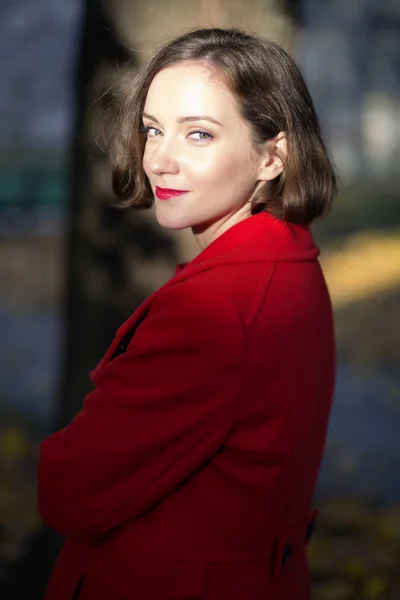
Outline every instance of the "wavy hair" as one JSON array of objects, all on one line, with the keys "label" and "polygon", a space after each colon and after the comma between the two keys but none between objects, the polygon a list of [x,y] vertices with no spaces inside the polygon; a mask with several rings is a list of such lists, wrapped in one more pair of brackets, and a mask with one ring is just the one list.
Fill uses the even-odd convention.
[{"label": "wavy hair", "polygon": [[256,149],[282,131],[286,134],[288,149],[282,174],[262,186],[252,199],[251,214],[266,210],[276,218],[305,226],[328,215],[336,190],[336,179],[334,170],[323,140],[314,105],[302,75],[292,58],[276,43],[237,29],[204,28],[188,32],[164,45],[138,74],[126,84],[120,103],[111,138],[110,155],[113,189],[122,206],[150,208],[154,201],[150,185],[142,166],[145,138],[142,132],[142,114],[150,85],[157,72],[183,61],[200,61],[209,65],[228,87],[235,98],[240,113],[250,127]]}]

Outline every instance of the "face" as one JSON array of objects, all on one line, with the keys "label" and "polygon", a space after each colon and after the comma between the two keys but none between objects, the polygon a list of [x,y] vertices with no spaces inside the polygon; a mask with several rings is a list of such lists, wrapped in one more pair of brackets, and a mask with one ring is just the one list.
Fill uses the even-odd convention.
[{"label": "face", "polygon": [[228,227],[250,215],[250,199],[260,184],[263,160],[254,148],[249,127],[239,114],[234,97],[205,65],[195,62],[183,62],[163,70],[157,74],[150,85],[143,114],[143,122],[147,135],[143,161],[144,170],[151,184],[155,199],[156,218],[161,226],[172,229],[192,228],[195,234],[204,238],[207,243]]}]

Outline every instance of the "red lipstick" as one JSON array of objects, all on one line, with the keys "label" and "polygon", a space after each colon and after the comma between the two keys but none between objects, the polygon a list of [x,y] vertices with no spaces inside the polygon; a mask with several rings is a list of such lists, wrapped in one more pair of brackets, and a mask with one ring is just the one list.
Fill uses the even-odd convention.
[{"label": "red lipstick", "polygon": [[160,199],[163,200],[167,200],[174,197],[187,193],[187,191],[185,190],[178,190],[172,189],[155,187],[156,192],[156,196]]}]

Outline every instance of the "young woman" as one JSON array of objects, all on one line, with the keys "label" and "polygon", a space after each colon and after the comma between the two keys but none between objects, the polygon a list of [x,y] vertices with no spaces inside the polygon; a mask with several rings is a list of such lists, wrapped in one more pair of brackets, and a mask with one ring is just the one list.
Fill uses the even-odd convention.
[{"label": "young woman", "polygon": [[313,103],[295,63],[278,45],[237,30],[203,29],[183,35],[160,50],[127,89],[111,154],[115,193],[128,206],[146,208],[154,203],[158,224],[169,229],[191,228],[201,248],[197,257],[182,268],[122,325],[106,354],[92,374],[95,389],[85,398],[82,410],[66,428],[50,436],[41,446],[38,482],[39,507],[44,522],[67,537],[49,583],[46,600],[159,600],[163,599],[252,600],[309,600],[310,578],[305,549],[313,527],[312,499],[325,442],[334,384],[334,340],[331,304],[308,225],[328,213],[335,191],[335,177],[323,143]]}]

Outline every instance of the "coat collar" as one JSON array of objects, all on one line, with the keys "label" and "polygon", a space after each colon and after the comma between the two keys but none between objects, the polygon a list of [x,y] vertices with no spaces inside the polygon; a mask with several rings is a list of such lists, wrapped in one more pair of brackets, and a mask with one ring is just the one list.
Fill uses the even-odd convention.
[{"label": "coat collar", "polygon": [[314,242],[309,228],[285,222],[272,217],[269,213],[261,212],[248,218],[233,226],[218,237],[189,263],[183,263],[177,266],[175,277],[180,279],[187,277],[195,272],[202,271],[217,265],[242,262],[283,262],[306,261],[316,259],[320,252]]}]

